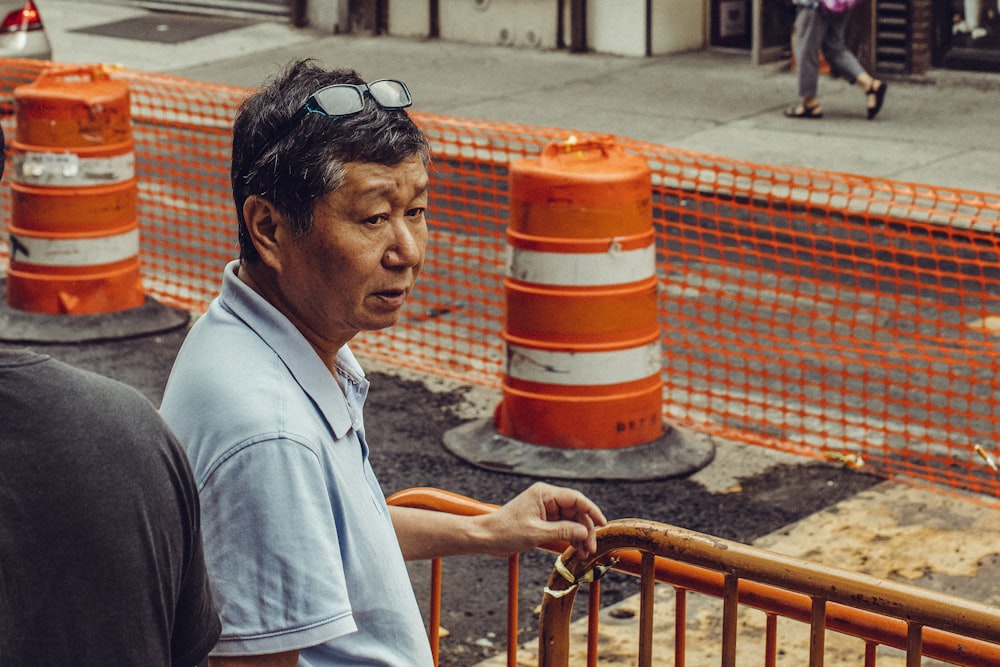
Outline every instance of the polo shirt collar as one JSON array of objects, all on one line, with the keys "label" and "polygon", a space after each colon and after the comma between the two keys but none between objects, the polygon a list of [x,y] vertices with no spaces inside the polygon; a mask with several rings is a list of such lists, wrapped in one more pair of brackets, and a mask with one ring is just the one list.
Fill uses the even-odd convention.
[{"label": "polo shirt collar", "polygon": [[266,343],[282,361],[301,388],[307,393],[324,416],[335,436],[340,439],[352,428],[363,434],[362,407],[367,394],[368,382],[360,365],[346,345],[338,351],[335,363],[339,375],[346,378],[354,387],[354,391],[347,391],[340,385],[340,379],[328,371],[316,352],[299,330],[279,311],[238,277],[236,271],[240,264],[239,260],[234,260],[225,267],[219,300],[221,305],[240,319]]}]

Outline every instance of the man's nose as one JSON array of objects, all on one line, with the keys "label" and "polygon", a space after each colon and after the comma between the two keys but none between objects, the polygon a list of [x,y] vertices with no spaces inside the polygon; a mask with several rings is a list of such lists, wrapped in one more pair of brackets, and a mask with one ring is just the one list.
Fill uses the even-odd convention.
[{"label": "man's nose", "polygon": [[423,225],[416,226],[406,221],[401,221],[393,225],[393,236],[382,261],[388,266],[413,266],[419,263],[423,255],[424,241]]}]

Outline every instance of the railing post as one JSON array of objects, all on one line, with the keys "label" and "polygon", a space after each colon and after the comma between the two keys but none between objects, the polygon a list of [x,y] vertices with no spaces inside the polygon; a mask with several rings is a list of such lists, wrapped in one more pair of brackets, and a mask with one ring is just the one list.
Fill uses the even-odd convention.
[{"label": "railing post", "polygon": [[810,628],[809,667],[822,667],[824,663],[824,658],[826,623],[826,600],[819,597],[813,597],[811,607]]},{"label": "railing post", "polygon": [[655,583],[655,553],[643,552],[642,557],[640,616],[639,657],[638,662],[639,667],[650,667],[652,663],[653,623]]},{"label": "railing post", "polygon": [[721,667],[736,667],[736,651],[738,627],[738,591],[739,579],[738,575],[732,572],[727,572],[724,577],[723,600],[723,629]]}]

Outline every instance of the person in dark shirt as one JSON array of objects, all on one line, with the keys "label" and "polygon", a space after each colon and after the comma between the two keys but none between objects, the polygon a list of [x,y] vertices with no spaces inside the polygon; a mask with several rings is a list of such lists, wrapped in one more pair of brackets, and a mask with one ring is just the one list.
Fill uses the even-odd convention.
[{"label": "person in dark shirt", "polygon": [[30,351],[0,346],[0,666],[25,667],[33,665],[116,666],[150,667],[166,665],[192,667],[203,661],[220,636],[221,624],[213,602],[203,554],[198,492],[184,451],[147,398],[129,386]]},{"label": "person in dark shirt", "polygon": [[134,388],[34,353],[0,348],[0,665],[132,665],[137,666],[172,665],[191,667],[201,662],[218,639],[221,626],[212,601],[202,549],[198,495],[185,454],[152,405]]}]

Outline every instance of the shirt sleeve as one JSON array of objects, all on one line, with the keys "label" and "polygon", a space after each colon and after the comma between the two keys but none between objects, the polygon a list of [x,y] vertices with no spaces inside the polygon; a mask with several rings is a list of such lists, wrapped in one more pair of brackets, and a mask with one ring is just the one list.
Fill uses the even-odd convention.
[{"label": "shirt sleeve", "polygon": [[202,517],[206,558],[223,624],[222,636],[212,655],[251,655],[299,649],[317,645],[356,630],[345,581],[335,515],[325,483],[321,462],[309,444],[285,437],[247,442],[228,453],[210,473],[201,491]]},{"label": "shirt sleeve", "polygon": [[220,636],[221,623],[213,601],[203,550],[199,497],[194,479],[183,451],[172,435],[166,435],[177,463],[179,504],[186,527],[186,552],[183,559],[185,565],[181,577],[174,618],[174,625],[171,637],[171,664],[179,667],[186,667],[200,663],[208,654]]}]

